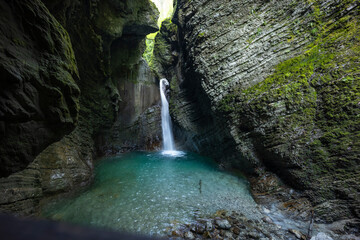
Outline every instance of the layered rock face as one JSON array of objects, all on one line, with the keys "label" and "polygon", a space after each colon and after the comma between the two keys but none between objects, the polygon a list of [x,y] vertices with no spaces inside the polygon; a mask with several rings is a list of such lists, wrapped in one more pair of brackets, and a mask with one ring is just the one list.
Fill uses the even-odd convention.
[{"label": "layered rock face", "polygon": [[187,146],[216,158],[225,164],[234,166],[249,172],[263,166],[276,173],[287,183],[297,189],[302,190],[315,206],[315,212],[322,220],[329,221],[360,216],[359,190],[360,172],[358,162],[360,158],[360,136],[359,53],[359,3],[355,1],[255,1],[245,1],[186,0],[178,1],[177,12],[173,20],[178,24],[179,30],[181,74],[174,72],[176,82],[172,84],[172,113],[183,139]]},{"label": "layered rock face", "polygon": [[[85,184],[91,179],[95,151],[94,140],[105,129],[110,128],[118,115],[122,92],[126,92],[129,87],[121,88],[125,84],[119,80],[135,79],[126,73],[137,74],[141,54],[143,50],[145,36],[157,30],[156,22],[158,13],[155,6],[148,0],[128,1],[117,1],[113,0],[101,1],[33,1],[14,1],[10,4],[2,4],[3,11],[1,27],[9,31],[8,35],[4,34],[4,55],[4,69],[0,73],[13,84],[4,83],[4,95],[10,101],[3,103],[8,109],[1,124],[4,133],[13,138],[4,139],[11,146],[3,156],[8,156],[8,159],[21,159],[22,163],[12,166],[7,159],[3,166],[4,172],[15,174],[0,179],[0,188],[1,192],[0,207],[3,211],[9,211],[30,214],[35,212],[40,200],[47,196],[66,191]],[[25,126],[14,126],[14,130],[5,125],[16,113],[19,117],[16,121]],[[12,153],[17,152],[24,155],[21,151],[29,151],[32,158],[17,157]],[[13,56],[15,65],[8,64],[9,56]],[[21,82],[22,73],[29,80]],[[124,105],[133,103],[123,101]],[[24,94],[18,92],[21,87]],[[29,121],[32,125],[24,125]],[[32,85],[26,86],[27,81]],[[11,86],[11,90],[5,87]],[[16,54],[21,51],[22,55]],[[67,133],[71,133],[62,138]]]},{"label": "layered rock face", "polygon": [[[217,121],[216,117],[210,109],[210,100],[200,85],[201,82],[196,79],[199,76],[190,68],[191,64],[190,60],[188,56],[185,43],[181,45],[184,32],[174,23],[168,19],[163,22],[159,33],[155,39],[154,54],[151,62],[151,66],[161,79],[164,77],[170,80],[171,87],[170,98],[170,111],[174,121],[174,130],[176,137],[178,147],[183,148],[208,155],[222,162],[223,165],[227,165],[236,164],[237,167],[251,171],[249,166],[243,159],[240,152],[235,151],[235,143],[232,138],[225,122]],[[178,21],[176,16],[181,16],[178,12],[174,17],[173,21]]]},{"label": "layered rock face", "polygon": [[[113,76],[119,84],[120,94],[122,101],[120,105],[120,110],[118,118],[112,127],[108,130],[103,131],[97,138],[97,145],[98,155],[108,156],[130,151],[139,150],[155,150],[160,148],[162,136],[161,127],[161,114],[159,102],[160,98],[159,89],[156,83],[156,79],[144,59],[140,61],[136,60],[131,71],[126,74],[122,74],[114,71]],[[142,54],[138,56],[140,58]]]}]

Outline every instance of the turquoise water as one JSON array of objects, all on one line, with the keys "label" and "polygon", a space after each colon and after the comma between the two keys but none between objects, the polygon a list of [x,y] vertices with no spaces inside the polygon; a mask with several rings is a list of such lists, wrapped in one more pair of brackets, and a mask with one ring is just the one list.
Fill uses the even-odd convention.
[{"label": "turquoise water", "polygon": [[256,204],[250,194],[247,181],[243,178],[219,170],[214,162],[209,159],[193,153],[185,153],[179,156],[164,155],[160,153],[135,152],[120,156],[104,159],[96,166],[94,183],[85,190],[75,196],[53,202],[43,208],[42,213],[44,217],[63,221],[110,228],[112,229],[154,235],[163,235],[167,233],[170,227],[177,223],[189,223],[193,221],[194,217],[208,214],[212,214],[221,209],[238,211],[250,217],[257,214]]}]

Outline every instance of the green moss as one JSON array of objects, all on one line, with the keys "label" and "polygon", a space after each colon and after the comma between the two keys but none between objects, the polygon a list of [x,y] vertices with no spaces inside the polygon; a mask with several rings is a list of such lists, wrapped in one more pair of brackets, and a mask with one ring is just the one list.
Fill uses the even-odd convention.
[{"label": "green moss", "polygon": [[153,53],[151,59],[149,63],[152,70],[157,74],[161,73],[163,69],[166,69],[172,66],[174,58],[172,54],[173,48],[175,44],[176,39],[175,37],[177,33],[177,25],[173,24],[170,19],[165,19],[161,26],[160,32],[156,35],[154,44]]},{"label": "green moss", "polygon": [[236,94],[227,94],[220,102],[218,108],[221,112],[225,112],[226,113],[231,112],[235,110],[235,106],[234,101],[236,97]]},{"label": "green moss", "polygon": [[143,58],[144,58],[150,67],[152,64],[152,58],[155,44],[155,40],[150,38],[147,38],[146,41],[146,48],[144,53],[143,54]]},{"label": "green moss", "polygon": [[205,36],[205,32],[201,32],[198,34],[198,38],[204,38]]},{"label": "green moss", "polygon": [[[170,45],[169,40],[165,38],[167,37],[176,35],[177,31],[177,27],[176,25],[172,23],[170,18],[166,18],[161,24],[160,31],[156,33],[151,36],[148,36],[146,42],[146,49],[143,55],[144,58],[148,63],[151,68],[156,71],[157,66],[155,65],[158,65],[157,61],[162,59],[167,55],[172,55],[167,52],[171,49]],[[158,57],[161,56],[163,57]]]},{"label": "green moss", "polygon": [[[271,123],[272,129],[265,128],[266,136],[262,139],[265,143],[273,145],[297,146],[300,152],[295,152],[284,149],[284,153],[274,152],[279,155],[283,154],[300,166],[308,182],[315,180],[321,182],[316,178],[324,173],[330,176],[340,168],[346,168],[350,172],[355,171],[356,161],[359,157],[360,147],[360,64],[359,60],[360,52],[360,17],[358,9],[348,14],[346,9],[355,1],[339,1],[337,14],[329,19],[327,15],[322,12],[319,1],[311,1],[313,11],[311,24],[308,25],[307,31],[313,38],[311,42],[302,53],[277,65],[273,74],[269,76],[263,81],[246,89],[235,89],[221,100],[217,108],[223,112],[228,113],[232,112],[244,121],[244,116],[257,120],[251,123],[254,128],[265,122]],[[290,41],[298,36],[291,34]]]}]

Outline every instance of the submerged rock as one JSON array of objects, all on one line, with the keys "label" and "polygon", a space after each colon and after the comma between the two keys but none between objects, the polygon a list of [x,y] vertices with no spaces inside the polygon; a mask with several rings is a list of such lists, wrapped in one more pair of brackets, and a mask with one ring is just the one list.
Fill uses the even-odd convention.
[{"label": "submerged rock", "polygon": [[228,220],[220,219],[219,220],[215,220],[216,225],[221,229],[223,229],[227,230],[231,228],[231,225]]},{"label": "submerged rock", "polygon": [[333,240],[332,238],[324,233],[320,232],[322,233],[319,233],[315,236],[311,237],[311,240]]},{"label": "submerged rock", "polygon": [[195,239],[195,238],[194,234],[190,231],[186,232],[184,235],[185,239]]},{"label": "submerged rock", "polygon": [[199,234],[203,234],[205,232],[206,228],[203,224],[199,223],[195,224],[192,224],[190,228],[192,232],[193,231],[195,233]]},{"label": "submerged rock", "polygon": [[232,232],[228,231],[225,231],[223,234],[224,239],[233,239],[233,235]]},{"label": "submerged rock", "polygon": [[266,216],[262,218],[263,221],[267,223],[271,223],[270,224],[274,222],[271,220],[272,219],[267,216]]},{"label": "submerged rock", "polygon": [[208,221],[210,220],[206,221],[206,229],[207,231],[211,231],[214,230],[214,226],[212,222],[213,221]]},{"label": "submerged rock", "polygon": [[184,234],[179,230],[176,230],[172,231],[172,235],[171,233],[172,237],[183,237]]},{"label": "submerged rock", "polygon": [[293,234],[294,234],[297,239],[302,239],[306,240],[306,236],[303,234],[298,230],[294,229],[289,229],[289,232]]},{"label": "submerged rock", "polygon": [[232,231],[235,235],[239,235],[240,233],[240,229],[236,227],[235,226],[232,230]]},{"label": "submerged rock", "polygon": [[[283,216],[285,225],[281,227],[273,223],[269,223],[245,217],[244,215],[236,212],[229,213],[223,210],[221,210],[213,215],[200,217],[199,219],[195,219],[195,223],[189,224],[185,224],[181,223],[174,228],[171,233],[169,231],[169,237],[178,237],[185,236],[188,232],[193,233],[187,237],[194,237],[194,239],[252,239],[269,240],[267,239],[277,240],[298,239],[303,240],[310,239],[303,232],[308,230],[308,222],[304,222],[298,219],[296,221],[297,226],[303,227],[301,231],[293,228],[289,228],[293,223],[294,219]],[[316,235],[312,236],[311,240],[326,240],[339,239],[358,240],[357,236],[353,234],[346,234],[342,231],[333,231],[333,226],[320,226],[316,224],[312,229],[313,232],[321,232]],[[194,226],[199,224],[201,225],[205,222],[211,222],[214,221],[213,229],[203,232],[201,231],[197,232]],[[223,225],[230,226],[230,229],[224,229]],[[224,219],[219,219],[219,212],[223,217]],[[333,237],[329,237],[330,233]]]}]

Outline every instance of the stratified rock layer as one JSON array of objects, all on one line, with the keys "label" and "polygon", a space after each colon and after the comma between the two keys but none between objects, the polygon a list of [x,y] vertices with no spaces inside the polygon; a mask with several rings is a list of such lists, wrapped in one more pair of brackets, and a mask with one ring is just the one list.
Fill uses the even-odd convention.
[{"label": "stratified rock layer", "polygon": [[[134,74],[120,74],[114,71],[113,76],[119,83],[120,94],[122,101],[120,105],[120,111],[117,119],[113,126],[108,130],[102,131],[97,140],[98,155],[113,155],[125,152],[137,150],[156,150],[160,149],[162,136],[161,125],[161,112],[159,102],[160,95],[156,80],[146,62],[143,60],[134,64],[131,70]],[[119,69],[122,68],[120,64]]]},{"label": "stratified rock layer", "polygon": [[276,173],[287,183],[297,189],[302,190],[315,205],[315,213],[325,221],[329,221],[360,216],[359,188],[360,174],[359,166],[360,152],[360,115],[359,42],[359,3],[355,1],[287,1],[245,1],[186,0],[178,2],[177,14],[173,20],[179,25],[180,57],[182,71],[171,85],[173,90],[173,116],[187,146],[216,158],[224,164],[240,167],[244,171],[250,172],[258,167],[265,166]]}]

